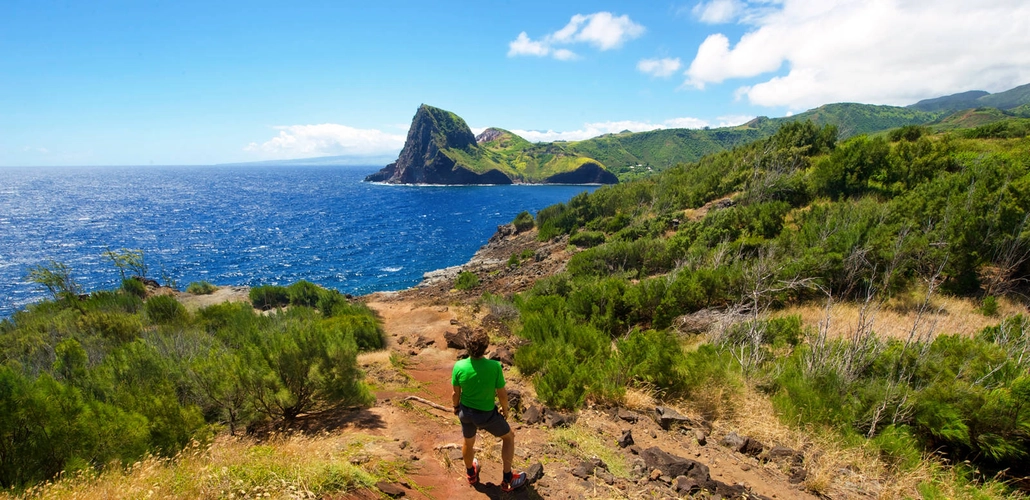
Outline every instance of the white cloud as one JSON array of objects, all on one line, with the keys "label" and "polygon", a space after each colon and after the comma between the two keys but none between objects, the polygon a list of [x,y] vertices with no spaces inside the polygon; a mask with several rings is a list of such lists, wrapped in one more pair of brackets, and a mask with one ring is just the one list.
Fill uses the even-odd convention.
[{"label": "white cloud", "polygon": [[744,12],[746,4],[739,0],[710,0],[712,1],[698,3],[691,11],[701,22],[712,24],[719,24],[733,21]]},{"label": "white cloud", "polygon": [[573,51],[557,46],[584,43],[603,51],[619,48],[627,41],[640,37],[647,30],[642,26],[632,21],[628,15],[615,16],[609,12],[599,12],[591,14],[575,14],[566,26],[538,40],[532,40],[525,32],[521,32],[516,39],[509,43],[508,57],[535,56],[540,57],[551,56],[559,60],[572,60],[578,57]]},{"label": "white cloud", "polygon": [[509,43],[509,49],[508,56],[511,57],[521,55],[544,56],[548,55],[551,50],[541,42],[535,42],[530,40],[526,32],[521,32],[515,40]]},{"label": "white cloud", "polygon": [[244,150],[258,153],[263,157],[278,159],[344,155],[364,156],[390,154],[400,150],[405,140],[405,135],[390,134],[374,129],[360,129],[338,124],[326,124],[281,126],[273,127],[279,131],[278,135],[261,144],[251,142]]},{"label": "white cloud", "polygon": [[611,133],[617,133],[627,130],[634,132],[640,132],[663,129],[680,128],[699,129],[712,126],[720,127],[738,125],[746,122],[754,117],[734,116],[718,117],[718,123],[713,124],[705,120],[691,117],[672,118],[659,123],[644,122],[628,120],[587,123],[580,130],[562,131],[511,130],[516,134],[531,142],[550,142],[559,140],[570,141],[579,141]]},{"label": "white cloud", "polygon": [[[756,105],[803,109],[829,102],[852,101],[871,103],[905,105],[921,99],[969,90],[1001,91],[1030,81],[1030,4],[1024,0],[939,0],[931,3],[908,0],[783,0],[781,4],[750,1],[736,16],[752,27],[733,46],[724,34],[711,34],[700,46],[686,73],[686,85],[698,88],[728,80],[760,77],[760,82],[740,87],[736,93]],[[702,14],[722,0],[714,0],[698,8]]]},{"label": "white cloud", "polygon": [[670,76],[681,69],[681,62],[679,58],[664,58],[662,59],[644,59],[638,62],[637,69],[646,74],[656,77],[666,77]]}]

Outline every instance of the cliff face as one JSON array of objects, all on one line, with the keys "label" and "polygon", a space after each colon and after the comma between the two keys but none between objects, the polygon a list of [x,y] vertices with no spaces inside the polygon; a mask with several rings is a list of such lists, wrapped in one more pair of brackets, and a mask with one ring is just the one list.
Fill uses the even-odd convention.
[{"label": "cliff face", "polygon": [[480,174],[465,168],[441,151],[451,149],[469,152],[476,148],[476,139],[464,120],[452,113],[423,104],[414,117],[403,148],[396,162],[389,164],[377,173],[367,176],[365,182],[382,182],[398,184],[511,184],[511,179],[500,171],[490,170]]}]

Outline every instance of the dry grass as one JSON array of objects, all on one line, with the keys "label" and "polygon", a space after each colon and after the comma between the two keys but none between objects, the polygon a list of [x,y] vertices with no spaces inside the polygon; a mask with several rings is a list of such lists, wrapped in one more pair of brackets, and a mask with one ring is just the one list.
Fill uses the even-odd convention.
[{"label": "dry grass", "polygon": [[[172,458],[147,457],[126,468],[114,466],[99,474],[84,473],[37,485],[25,492],[24,498],[72,499],[209,498],[275,498],[290,499],[319,498],[329,494],[373,486],[381,477],[395,480],[405,473],[403,467],[392,461],[389,453],[383,453],[379,442],[385,438],[349,433],[310,437],[302,436],[277,437],[260,442],[223,436],[207,447],[195,444]],[[0,493],[0,498],[14,498],[8,493]]]},{"label": "dry grass", "polygon": [[[968,299],[940,296],[934,296],[929,307],[933,314],[924,315],[921,321],[925,328],[932,328],[934,334],[952,334],[973,335],[986,327],[998,324],[1001,318],[1017,314],[1028,314],[1028,307],[1008,299],[999,299],[998,316],[991,317],[981,314],[978,303]],[[873,321],[873,330],[882,337],[904,339],[909,336],[917,317],[917,309],[922,297],[921,292],[917,291],[893,299],[883,308],[876,312]],[[860,305],[855,303],[837,303],[829,310],[829,338],[840,338],[848,336],[858,324]],[[781,310],[776,316],[799,315],[806,327],[817,328],[819,324],[827,319],[825,304],[812,303]]]}]

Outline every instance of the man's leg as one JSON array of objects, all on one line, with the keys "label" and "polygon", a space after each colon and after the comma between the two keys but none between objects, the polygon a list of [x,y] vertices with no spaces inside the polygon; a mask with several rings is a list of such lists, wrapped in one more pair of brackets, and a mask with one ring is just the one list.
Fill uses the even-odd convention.
[{"label": "man's leg", "polygon": [[502,473],[511,473],[514,454],[514,442],[515,434],[513,429],[511,431],[501,437],[502,441]]},{"label": "man's leg", "polygon": [[[469,469],[473,468],[473,461],[475,453],[474,446],[477,437],[474,434],[473,437],[464,439],[462,450],[464,464],[466,469]],[[502,450],[502,456],[503,454],[503,448]]]}]

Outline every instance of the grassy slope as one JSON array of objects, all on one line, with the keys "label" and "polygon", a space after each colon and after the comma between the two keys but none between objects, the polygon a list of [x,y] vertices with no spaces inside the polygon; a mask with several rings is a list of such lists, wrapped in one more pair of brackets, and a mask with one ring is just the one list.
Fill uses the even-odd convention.
[{"label": "grassy slope", "polygon": [[590,157],[572,152],[561,143],[533,144],[511,132],[503,131],[503,135],[493,140],[466,150],[451,148],[442,150],[443,154],[473,171],[480,173],[493,169],[500,170],[515,180],[529,182],[538,182],[556,174],[573,171],[585,164],[591,162],[604,164]]}]

